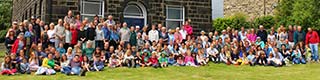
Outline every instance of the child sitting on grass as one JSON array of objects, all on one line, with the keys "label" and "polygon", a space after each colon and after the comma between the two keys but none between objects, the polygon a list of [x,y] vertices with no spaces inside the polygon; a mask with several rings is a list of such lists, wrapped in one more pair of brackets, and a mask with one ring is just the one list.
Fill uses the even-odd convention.
[{"label": "child sitting on grass", "polygon": [[159,59],[160,66],[163,68],[168,66],[168,57],[167,59],[166,54],[162,53],[161,54],[161,55]]},{"label": "child sitting on grass", "polygon": [[11,58],[10,56],[6,56],[4,59],[4,61],[1,65],[1,73],[0,74],[3,75],[14,75],[17,70],[13,68]]},{"label": "child sitting on grass", "polygon": [[110,61],[108,65],[109,68],[112,68],[119,67],[121,63],[119,60],[119,58],[118,60],[115,54],[112,54],[109,60]]},{"label": "child sitting on grass", "polygon": [[151,66],[155,68],[158,68],[159,66],[158,59],[156,55],[157,53],[156,52],[152,52],[151,56],[148,60],[147,66]]},{"label": "child sitting on grass", "polygon": [[81,64],[82,64],[82,66],[83,70],[88,71],[90,71],[90,65],[89,60],[87,56],[83,56],[83,60]]},{"label": "child sitting on grass", "polygon": [[143,62],[143,57],[141,56],[139,52],[137,52],[134,58],[135,63],[135,67],[144,67],[145,65],[144,60]]},{"label": "child sitting on grass", "polygon": [[31,73],[30,70],[30,66],[26,58],[23,58],[21,64],[20,62],[20,67],[19,72],[23,74],[26,74],[24,73],[29,74]]},{"label": "child sitting on grass", "polygon": [[184,61],[186,66],[192,66],[197,67],[195,64],[194,58],[191,56],[191,50],[189,48],[186,52],[187,56],[186,54]]},{"label": "child sitting on grass", "polygon": [[91,70],[96,71],[102,71],[104,68],[104,64],[103,59],[102,61],[100,56],[96,56],[96,57],[93,63],[93,69]]},{"label": "child sitting on grass", "polygon": [[176,64],[176,61],[174,57],[174,54],[170,54],[168,58],[168,65],[172,65]]}]

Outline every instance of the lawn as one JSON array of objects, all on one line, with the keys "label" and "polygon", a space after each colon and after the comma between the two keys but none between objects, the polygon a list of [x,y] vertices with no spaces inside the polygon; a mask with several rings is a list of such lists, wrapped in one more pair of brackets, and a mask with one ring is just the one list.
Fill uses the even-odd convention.
[{"label": "lawn", "polygon": [[4,76],[0,76],[0,80],[12,80],[10,79],[19,80],[32,80],[36,79],[43,80],[58,80],[69,79],[76,80],[80,79],[87,80],[126,80],[179,80],[249,80],[280,80],[278,79],[285,80],[320,80],[319,72],[320,74],[320,64],[316,63],[309,64],[303,65],[294,65],[287,67],[282,67],[274,68],[276,67],[253,66],[255,67],[247,66],[239,66],[220,64],[213,64],[213,63],[208,66],[196,67],[172,67],[156,69],[152,68],[120,68],[110,69],[106,68],[103,72],[87,72],[87,76],[83,77],[77,76],[67,76],[63,74],[59,73],[55,75],[47,76],[41,75],[43,76],[37,76],[33,74],[29,75],[24,75]]}]

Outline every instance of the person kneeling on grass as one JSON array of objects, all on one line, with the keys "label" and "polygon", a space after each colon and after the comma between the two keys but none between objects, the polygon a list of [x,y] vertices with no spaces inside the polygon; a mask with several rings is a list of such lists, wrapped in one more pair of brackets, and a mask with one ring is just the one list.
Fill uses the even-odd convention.
[{"label": "person kneeling on grass", "polygon": [[168,66],[168,58],[167,58],[165,53],[162,53],[160,58],[159,59],[160,66],[163,68]]},{"label": "person kneeling on grass", "polygon": [[102,58],[99,56],[95,56],[95,59],[94,59],[92,71],[102,71],[104,68],[104,61],[100,59]]},{"label": "person kneeling on grass", "polygon": [[298,64],[303,63],[301,64],[306,64],[306,62],[302,56],[301,55],[300,51],[297,49],[295,50],[294,50],[291,56],[293,57],[293,62],[292,60],[293,64]]}]

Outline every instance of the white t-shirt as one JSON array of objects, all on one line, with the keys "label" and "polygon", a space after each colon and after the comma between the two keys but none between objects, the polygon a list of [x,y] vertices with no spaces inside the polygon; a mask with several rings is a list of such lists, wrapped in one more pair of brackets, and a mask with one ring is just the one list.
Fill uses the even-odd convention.
[{"label": "white t-shirt", "polygon": [[54,37],[53,39],[55,31],[53,30],[49,30],[48,29],[47,34],[50,40],[50,42],[55,42],[55,41]]}]

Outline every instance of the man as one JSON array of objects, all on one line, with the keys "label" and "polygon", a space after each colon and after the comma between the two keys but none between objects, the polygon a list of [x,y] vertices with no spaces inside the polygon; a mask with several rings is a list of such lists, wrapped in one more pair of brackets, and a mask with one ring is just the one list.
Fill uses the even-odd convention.
[{"label": "man", "polygon": [[131,26],[130,29],[130,41],[129,41],[131,46],[136,46],[137,44],[137,35],[135,31],[135,27],[133,26]]},{"label": "man", "polygon": [[125,22],[124,21],[123,26],[120,30],[119,33],[120,31],[120,37],[121,41],[124,41],[125,43],[129,42],[130,35],[130,31],[128,27],[127,29],[127,23]]},{"label": "man", "polygon": [[110,28],[108,27],[113,27],[113,25],[112,24],[104,23],[103,23],[103,28],[102,28],[104,35],[104,37],[105,41],[104,39],[105,42],[109,40],[110,36]]},{"label": "man", "polygon": [[288,33],[288,40],[290,48],[292,48],[294,45],[294,37],[293,39],[294,35],[295,30],[294,32],[292,25],[289,25],[288,28],[289,28]]},{"label": "man", "polygon": [[54,30],[55,34],[53,34],[57,36],[55,37],[56,39],[55,43],[55,47],[58,47],[61,42],[63,42],[63,41],[65,38],[64,39],[65,35],[65,27],[63,26],[63,22],[61,18],[60,20],[59,18],[58,23],[54,28]]},{"label": "man", "polygon": [[114,16],[110,15],[109,14],[108,19],[105,23],[109,24],[114,25],[116,24],[114,20],[113,21],[113,17]]},{"label": "man", "polygon": [[35,41],[36,43],[40,42],[41,30],[40,26],[38,26],[40,25],[36,23],[36,18],[37,17],[33,16],[32,15],[31,20],[32,27],[35,32],[34,35],[35,33]]},{"label": "man", "polygon": [[312,30],[311,28],[308,28],[308,33],[306,35],[305,40],[306,38],[305,43],[310,45],[308,46],[311,48],[311,52],[313,56],[312,55],[312,60],[319,62],[317,61],[319,61],[318,58],[318,49],[319,37],[317,32]]},{"label": "man", "polygon": [[168,40],[168,33],[166,31],[166,27],[162,27],[161,29],[160,38],[162,38],[164,42],[167,42]]},{"label": "man", "polygon": [[264,28],[263,25],[260,25],[259,27],[259,31],[257,32],[257,36],[261,38],[262,41],[267,42],[267,32]]},{"label": "man", "polygon": [[143,31],[140,30],[140,26],[136,26],[135,29],[136,34],[137,33],[141,33]]},{"label": "man", "polygon": [[298,25],[297,31],[294,32],[294,38],[293,36],[294,40],[294,43],[297,44],[299,42],[304,41],[305,37],[305,32],[301,30],[303,29],[300,29],[303,27],[299,26]]},{"label": "man", "polygon": [[42,33],[44,30],[45,22],[41,20],[39,23],[39,25]]},{"label": "man", "polygon": [[156,26],[154,25],[152,25],[152,29],[148,32],[148,36],[150,41],[153,42],[155,41],[156,43],[159,39],[159,33],[156,29]]},{"label": "man", "polygon": [[68,24],[75,23],[75,20],[72,14],[72,11],[70,9],[67,14],[67,16],[65,16],[64,21],[64,23],[70,23]]}]

